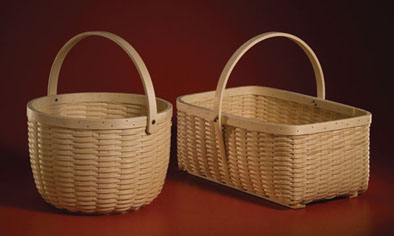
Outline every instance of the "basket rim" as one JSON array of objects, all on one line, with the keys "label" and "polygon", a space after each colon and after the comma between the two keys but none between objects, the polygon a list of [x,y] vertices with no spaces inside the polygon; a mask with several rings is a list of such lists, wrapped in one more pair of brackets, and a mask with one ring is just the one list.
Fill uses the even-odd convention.
[{"label": "basket rim", "polygon": [[[83,102],[117,102],[146,104],[146,95],[129,93],[101,92],[82,92],[80,93],[67,93],[48,96],[44,96],[32,99],[27,104],[27,116],[29,121],[38,121],[45,124],[57,127],[81,129],[86,129],[90,130],[95,129],[127,129],[147,126],[147,114],[139,116],[122,118],[82,118],[68,117],[52,114],[39,110],[38,106],[42,106],[62,103]],[[172,118],[172,104],[166,100],[156,97],[156,101],[158,105],[157,122]],[[131,102],[129,99],[135,99]]]},{"label": "basket rim", "polygon": [[[230,96],[250,94],[268,96],[309,105],[313,105],[328,110],[351,116],[350,118],[340,119],[322,122],[299,125],[284,124],[268,122],[223,112],[223,125],[229,125],[253,131],[263,132],[272,134],[283,135],[303,135],[337,130],[365,125],[370,125],[372,120],[372,114],[365,110],[336,102],[294,92],[274,88],[259,86],[243,86],[239,87],[229,88],[225,90],[225,96]],[[191,102],[206,99],[214,99],[215,91],[202,92],[180,96],[176,99],[176,106],[177,110],[187,112],[185,113],[209,120],[214,121],[213,110],[192,104]]]}]

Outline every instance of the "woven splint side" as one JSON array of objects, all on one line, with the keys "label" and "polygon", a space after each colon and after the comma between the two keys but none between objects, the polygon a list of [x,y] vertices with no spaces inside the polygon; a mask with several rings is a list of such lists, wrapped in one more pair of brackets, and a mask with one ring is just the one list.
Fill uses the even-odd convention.
[{"label": "woven splint side", "polygon": [[147,135],[144,127],[132,129],[100,130],[85,130],[51,127],[36,121],[28,121],[29,146],[31,165],[36,185],[39,192],[45,200],[59,208],[64,208],[71,211],[81,211],[87,213],[99,213],[122,212],[137,209],[151,202],[160,192],[165,178],[169,160],[169,152],[171,125],[171,119],[159,121],[155,134]]}]

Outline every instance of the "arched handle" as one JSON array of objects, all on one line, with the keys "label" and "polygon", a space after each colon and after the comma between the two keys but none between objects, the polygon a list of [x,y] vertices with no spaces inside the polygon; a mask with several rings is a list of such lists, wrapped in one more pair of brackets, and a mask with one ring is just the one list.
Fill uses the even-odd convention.
[{"label": "arched handle", "polygon": [[217,136],[222,155],[226,156],[225,155],[225,151],[222,130],[222,120],[221,113],[223,97],[226,85],[230,75],[233,69],[242,56],[252,47],[258,43],[264,40],[275,37],[284,37],[290,39],[300,46],[307,55],[313,67],[316,79],[317,91],[317,97],[325,100],[325,91],[324,78],[321,66],[315,54],[312,50],[304,41],[297,37],[293,35],[285,33],[277,32],[268,32],[254,37],[243,44],[232,56],[225,66],[221,74],[217,85],[214,103],[214,107],[212,120],[215,124]]},{"label": "arched handle", "polygon": [[75,36],[71,39],[61,48],[56,57],[52,65],[49,77],[48,88],[48,96],[55,95],[57,94],[58,77],[64,60],[69,51],[81,40],[89,36],[100,36],[108,39],[114,42],[122,48],[126,52],[133,62],[137,69],[141,78],[147,99],[148,114],[147,115],[147,127],[146,131],[149,135],[154,132],[154,128],[156,123],[157,111],[156,99],[154,90],[150,75],[142,59],[135,49],[124,39],[114,34],[107,32],[94,31],[90,32],[86,32],[79,34]]}]

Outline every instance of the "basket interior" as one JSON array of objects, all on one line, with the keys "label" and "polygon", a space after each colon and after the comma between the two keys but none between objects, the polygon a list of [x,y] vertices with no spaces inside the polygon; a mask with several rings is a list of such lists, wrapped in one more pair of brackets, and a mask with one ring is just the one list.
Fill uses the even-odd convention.
[{"label": "basket interior", "polygon": [[[70,118],[101,119],[118,119],[145,116],[147,115],[146,97],[141,95],[131,94],[124,94],[96,93],[87,94],[80,93],[82,94],[65,94],[54,97],[43,97],[35,100],[32,104],[32,109],[51,115],[55,115]],[[156,99],[158,113],[166,111],[171,105],[167,102],[160,99]]]},{"label": "basket interior", "polygon": [[59,115],[64,117],[83,118],[112,119],[119,118],[125,118],[141,116],[147,114],[146,106],[144,104],[140,104],[105,102],[78,102],[74,103],[66,103],[52,104],[41,108],[42,111],[53,115]]},{"label": "basket interior", "polygon": [[[278,98],[256,94],[241,94],[243,95],[227,96],[225,95],[222,108],[223,112],[230,114],[272,123],[292,125],[299,125],[322,122],[347,118],[352,116],[320,108],[315,106],[299,103]],[[190,101],[190,103],[199,106],[212,110],[214,101],[213,96],[212,99],[207,99],[195,101]]]}]

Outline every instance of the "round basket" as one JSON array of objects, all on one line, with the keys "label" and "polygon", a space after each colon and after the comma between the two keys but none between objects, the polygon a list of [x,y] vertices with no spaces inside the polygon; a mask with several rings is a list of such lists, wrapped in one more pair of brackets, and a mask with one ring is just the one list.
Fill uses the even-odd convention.
[{"label": "round basket", "polygon": [[[169,161],[171,126],[172,106],[169,102],[156,98],[150,76],[144,63],[134,48],[123,39],[113,34],[105,32],[86,32],[78,35],[67,42],[59,52],[54,61],[50,72],[48,88],[48,96],[38,98],[30,101],[27,106],[29,151],[32,171],[37,189],[45,200],[56,207],[74,212],[101,214],[121,212],[136,210],[142,206],[150,203],[161,191],[165,178]],[[118,93],[77,93],[57,95],[57,83],[60,69],[65,57],[71,48],[82,39],[89,36],[102,36],[118,44],[130,57],[136,66],[144,85],[145,95]]]}]

